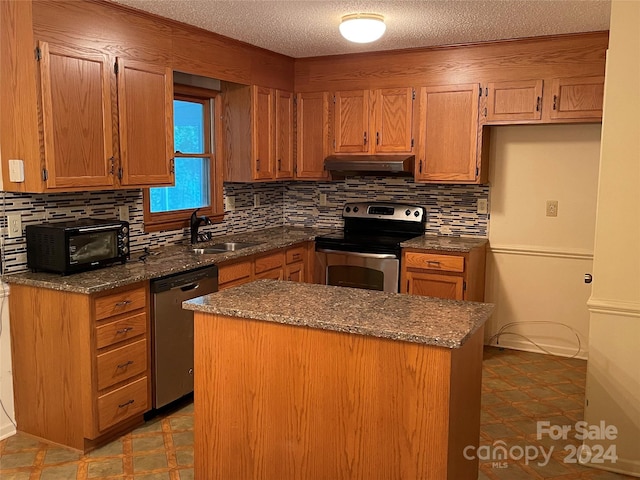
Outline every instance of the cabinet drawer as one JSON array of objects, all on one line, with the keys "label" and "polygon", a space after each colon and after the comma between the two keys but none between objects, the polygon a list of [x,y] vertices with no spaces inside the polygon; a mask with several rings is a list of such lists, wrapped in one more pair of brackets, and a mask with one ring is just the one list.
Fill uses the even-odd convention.
[{"label": "cabinet drawer", "polygon": [[255,258],[255,272],[256,274],[281,267],[284,265],[284,257],[283,252],[279,252],[272,254],[263,256]]},{"label": "cabinet drawer", "polygon": [[304,260],[305,247],[302,246],[298,247],[291,248],[286,251],[286,263],[289,264],[302,261]]},{"label": "cabinet drawer", "polygon": [[146,306],[146,291],[143,285],[141,287],[112,294],[103,296],[95,299],[95,318],[98,320],[106,318],[144,307]]},{"label": "cabinet drawer", "polygon": [[146,332],[147,318],[146,312],[142,312],[131,316],[96,327],[96,347],[99,349],[140,335]]},{"label": "cabinet drawer", "polygon": [[104,430],[132,416],[146,412],[149,408],[148,401],[148,377],[145,376],[133,382],[123,386],[98,398],[98,426],[100,431]]},{"label": "cabinet drawer", "polygon": [[139,374],[144,373],[147,369],[147,341],[144,339],[134,343],[115,349],[97,356],[97,365],[98,389],[101,390]]},{"label": "cabinet drawer", "polygon": [[460,273],[464,272],[464,257],[452,255],[445,255],[426,253],[407,252],[405,256],[406,268],[416,268],[434,270],[456,272]]}]

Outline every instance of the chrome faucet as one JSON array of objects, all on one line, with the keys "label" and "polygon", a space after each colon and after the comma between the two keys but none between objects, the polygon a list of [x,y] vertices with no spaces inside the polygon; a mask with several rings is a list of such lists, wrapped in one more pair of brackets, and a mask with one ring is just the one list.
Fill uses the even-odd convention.
[{"label": "chrome faucet", "polygon": [[190,228],[191,244],[197,243],[201,241],[206,241],[211,239],[211,234],[207,232],[208,233],[199,233],[198,230],[201,225],[211,225],[212,223],[210,219],[206,216],[202,216],[198,217],[197,213],[200,209],[196,209],[191,215],[190,220]]}]

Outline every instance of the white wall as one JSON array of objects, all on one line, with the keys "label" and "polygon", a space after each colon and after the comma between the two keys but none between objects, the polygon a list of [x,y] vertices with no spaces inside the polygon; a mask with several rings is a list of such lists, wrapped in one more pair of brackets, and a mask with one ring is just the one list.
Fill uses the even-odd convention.
[{"label": "white wall", "polygon": [[590,351],[587,374],[585,420],[591,425],[597,425],[602,421],[617,428],[618,434],[616,439],[596,439],[586,442],[590,446],[600,445],[607,449],[614,445],[618,458],[616,463],[592,464],[592,466],[640,476],[640,115],[640,2],[614,0],[612,4],[610,36],[607,64],[595,241],[594,256],[594,280],[592,294],[589,300],[590,318]]},{"label": "white wall", "polygon": [[[519,323],[507,330],[526,336],[554,354],[570,356],[576,353],[578,344],[575,334],[565,327],[554,325],[533,325],[524,322],[542,321],[566,324],[577,331],[582,345],[581,358],[587,358],[588,314],[586,303],[592,288],[583,281],[584,273],[591,273],[601,128],[599,124],[567,125],[528,125],[493,127],[491,135],[490,170],[490,249],[488,255],[485,300],[497,304],[486,330],[487,340],[508,322]],[[511,348],[539,351],[535,346],[522,337],[507,335],[500,337],[500,345]],[[558,217],[546,217],[546,200],[558,200]]]},{"label": "white wall", "polygon": [[[0,282],[0,303],[1,307],[0,314],[0,320],[2,328],[0,336],[0,399],[11,418],[14,419],[14,407],[12,381],[11,353],[10,351],[8,301],[8,296],[9,290],[6,284]],[[6,415],[0,407],[0,439],[5,438],[15,433],[14,425]]]}]

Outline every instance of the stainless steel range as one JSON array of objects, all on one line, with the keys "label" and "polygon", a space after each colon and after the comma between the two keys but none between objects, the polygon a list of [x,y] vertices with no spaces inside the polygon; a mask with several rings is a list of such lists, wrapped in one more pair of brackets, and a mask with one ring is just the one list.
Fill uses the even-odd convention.
[{"label": "stainless steel range", "polygon": [[392,203],[347,203],[343,209],[344,228],[342,232],[316,237],[316,282],[322,284],[377,290],[388,292],[399,292],[401,248],[400,243],[411,238],[424,234],[426,221],[426,211],[422,206]]}]

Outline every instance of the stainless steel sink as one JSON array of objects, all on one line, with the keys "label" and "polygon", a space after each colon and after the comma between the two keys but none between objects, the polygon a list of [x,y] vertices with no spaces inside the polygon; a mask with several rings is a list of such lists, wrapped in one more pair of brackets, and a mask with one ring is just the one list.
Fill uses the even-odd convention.
[{"label": "stainless steel sink", "polygon": [[255,246],[260,244],[257,242],[225,242],[211,245],[201,248],[194,248],[193,252],[197,254],[214,254],[235,251]]}]

